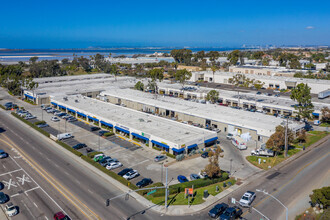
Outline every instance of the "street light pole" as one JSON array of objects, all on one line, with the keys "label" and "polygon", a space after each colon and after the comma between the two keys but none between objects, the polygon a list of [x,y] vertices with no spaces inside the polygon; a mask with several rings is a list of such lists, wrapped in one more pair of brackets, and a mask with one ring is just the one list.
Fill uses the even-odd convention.
[{"label": "street light pole", "polygon": [[257,192],[261,192],[268,196],[272,197],[274,199],[283,206],[286,210],[286,220],[288,220],[288,208],[279,200],[271,194],[270,194],[267,192],[263,190],[264,191],[257,189],[256,190]]},{"label": "street light pole", "polygon": [[286,121],[285,134],[285,157],[289,156],[288,155],[288,117]]},{"label": "street light pole", "polygon": [[166,176],[165,191],[165,210],[167,210],[167,206],[168,192],[168,167],[166,167]]},{"label": "street light pole", "polygon": [[231,176],[232,167],[232,163],[233,159],[230,159],[230,174]]}]

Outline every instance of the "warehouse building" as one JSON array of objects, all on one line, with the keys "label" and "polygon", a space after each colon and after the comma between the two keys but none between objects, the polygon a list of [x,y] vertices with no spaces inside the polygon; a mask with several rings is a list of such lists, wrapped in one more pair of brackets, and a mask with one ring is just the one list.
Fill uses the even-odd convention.
[{"label": "warehouse building", "polygon": [[69,96],[61,96],[51,97],[51,103],[54,107],[72,114],[79,118],[83,121],[112,129],[116,133],[131,139],[134,139],[147,146],[158,148],[175,155],[184,153],[188,153],[193,150],[200,149],[213,145],[218,141],[217,133],[209,130],[199,128],[149,114],[98,100],[80,95],[71,95]]}]

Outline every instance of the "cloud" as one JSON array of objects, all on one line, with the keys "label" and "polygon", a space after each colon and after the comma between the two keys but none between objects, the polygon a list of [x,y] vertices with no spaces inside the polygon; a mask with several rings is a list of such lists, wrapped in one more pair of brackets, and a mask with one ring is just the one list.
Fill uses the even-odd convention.
[{"label": "cloud", "polygon": [[315,29],[315,27],[313,26],[308,26],[304,29],[306,29],[310,30],[311,29]]}]

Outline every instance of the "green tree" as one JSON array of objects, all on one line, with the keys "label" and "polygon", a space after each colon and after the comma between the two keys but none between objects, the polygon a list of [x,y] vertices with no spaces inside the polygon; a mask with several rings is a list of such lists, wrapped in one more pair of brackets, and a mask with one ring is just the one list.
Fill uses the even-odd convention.
[{"label": "green tree", "polygon": [[301,83],[297,85],[297,87],[292,90],[290,98],[293,100],[298,102],[298,105],[295,106],[295,109],[298,110],[298,114],[301,118],[306,119],[310,119],[312,114],[314,110],[314,107],[311,101],[311,97],[310,92],[311,89],[307,84]]},{"label": "green tree", "polygon": [[229,61],[231,65],[237,65],[238,61],[240,58],[240,52],[239,50],[236,50],[232,51],[232,52],[228,54],[227,58]]},{"label": "green tree", "polygon": [[176,62],[180,63],[184,63],[189,65],[191,62],[192,55],[192,51],[188,49],[175,49],[171,51],[171,55],[175,60]]},{"label": "green tree", "polygon": [[152,80],[152,84],[154,85],[154,89],[155,93],[158,93],[157,79],[160,83],[164,78],[164,69],[162,68],[155,68],[151,70],[150,70],[148,74],[149,76]]},{"label": "green tree", "polygon": [[254,80],[252,80],[244,75],[245,74],[238,74],[234,75],[231,79],[230,77],[228,80],[229,83],[238,87],[250,87],[252,83],[253,85]]},{"label": "green tree", "polygon": [[219,69],[217,67],[213,65],[212,67],[211,65],[211,70],[213,74],[212,82],[215,82],[215,77],[214,79],[215,75],[215,72]]},{"label": "green tree", "polygon": [[263,89],[263,87],[265,83],[260,81],[261,80],[253,80],[253,82],[252,82],[255,89],[257,89],[258,92],[262,87]]},{"label": "green tree", "polygon": [[212,90],[208,92],[206,98],[207,101],[211,101],[212,103],[216,103],[219,99],[219,92],[215,90]]},{"label": "green tree", "polygon": [[326,107],[324,107],[321,109],[322,115],[322,122],[326,123],[330,123],[330,108]]},{"label": "green tree", "polygon": [[30,64],[35,64],[36,62],[39,58],[36,56],[32,57],[29,59]]},{"label": "green tree", "polygon": [[138,81],[135,85],[134,87],[135,89],[140,91],[144,91],[144,84],[140,81]]},{"label": "green tree", "polygon": [[192,75],[193,74],[189,71],[185,69],[181,69],[183,70],[178,70],[175,74],[175,79],[179,81],[182,85],[182,87],[184,87],[186,80],[190,79]]},{"label": "green tree", "polygon": [[312,194],[308,196],[310,197],[312,206],[315,206],[317,204],[322,205],[324,209],[328,209],[326,208],[330,207],[330,186],[327,186],[320,189],[317,189],[313,190],[313,194]]},{"label": "green tree", "polygon": [[289,63],[289,67],[292,69],[301,69],[301,65],[298,59],[294,58],[295,59],[291,59]]},{"label": "green tree", "polygon": [[264,55],[266,54],[262,51],[257,51],[252,54],[252,59],[254,59],[261,60],[263,56]]}]

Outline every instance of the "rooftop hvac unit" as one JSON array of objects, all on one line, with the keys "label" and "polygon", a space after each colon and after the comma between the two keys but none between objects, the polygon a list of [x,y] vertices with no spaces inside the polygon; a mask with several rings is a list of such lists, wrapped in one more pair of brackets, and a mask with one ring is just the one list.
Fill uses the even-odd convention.
[{"label": "rooftop hvac unit", "polygon": [[78,103],[80,101],[76,99],[75,102]]},{"label": "rooftop hvac unit", "polygon": [[68,98],[67,97],[63,97],[63,100],[68,101]]}]

